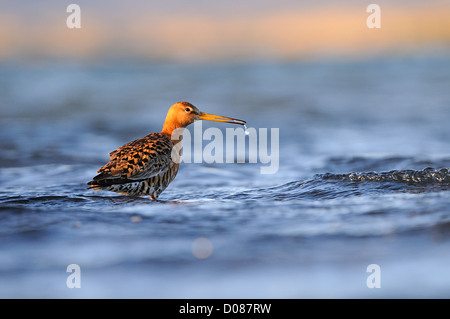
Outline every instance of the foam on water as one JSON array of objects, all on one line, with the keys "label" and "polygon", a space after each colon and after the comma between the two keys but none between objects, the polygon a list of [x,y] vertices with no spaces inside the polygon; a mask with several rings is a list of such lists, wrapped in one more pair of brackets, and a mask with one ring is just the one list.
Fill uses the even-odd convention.
[{"label": "foam on water", "polygon": [[437,184],[450,185],[450,174],[447,168],[436,169],[430,168],[426,168],[422,170],[417,171],[413,170],[395,170],[388,172],[375,173],[375,172],[363,173],[336,174],[330,173],[317,175],[317,177],[327,180],[331,179],[340,180],[346,180],[354,182],[372,181],[375,182],[401,182],[413,185],[430,185]]}]

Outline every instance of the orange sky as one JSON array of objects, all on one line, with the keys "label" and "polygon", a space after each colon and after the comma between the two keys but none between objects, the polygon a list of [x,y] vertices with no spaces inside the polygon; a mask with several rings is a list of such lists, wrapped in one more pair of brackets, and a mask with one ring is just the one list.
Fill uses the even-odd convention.
[{"label": "orange sky", "polygon": [[381,29],[369,29],[366,25],[367,14],[365,6],[343,6],[311,7],[300,10],[286,10],[282,8],[248,15],[240,14],[209,15],[204,11],[187,15],[180,12],[162,15],[135,14],[122,19],[113,18],[109,15],[81,9],[81,29],[68,29],[65,20],[69,14],[65,12],[44,14],[31,20],[11,13],[0,12],[0,59],[65,58],[85,59],[109,57],[136,57],[153,60],[204,61],[243,59],[300,59],[333,56],[343,57],[364,56],[381,53],[398,52],[402,53],[418,50],[450,49],[450,4],[433,3],[408,7],[381,5]]}]

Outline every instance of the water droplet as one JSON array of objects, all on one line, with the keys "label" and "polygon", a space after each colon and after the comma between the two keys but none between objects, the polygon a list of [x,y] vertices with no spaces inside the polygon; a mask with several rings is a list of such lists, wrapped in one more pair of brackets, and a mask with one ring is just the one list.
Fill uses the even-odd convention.
[{"label": "water droplet", "polygon": [[131,216],[131,222],[138,223],[142,221],[142,217],[137,215],[133,216]]},{"label": "water droplet", "polygon": [[192,251],[193,255],[199,259],[205,259],[211,256],[211,255],[213,251],[213,245],[212,243],[209,239],[201,237],[196,239],[195,239],[193,243],[192,244]]},{"label": "water droplet", "polygon": [[245,132],[246,135],[249,135],[250,133],[247,126],[244,124]]}]

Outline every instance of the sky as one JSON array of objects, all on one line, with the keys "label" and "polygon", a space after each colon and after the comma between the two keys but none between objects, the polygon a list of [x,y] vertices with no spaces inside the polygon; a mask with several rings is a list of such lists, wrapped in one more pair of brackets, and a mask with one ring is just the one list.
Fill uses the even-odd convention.
[{"label": "sky", "polygon": [[[413,52],[448,52],[450,47],[450,2],[438,0],[430,1],[377,1],[351,0],[341,1],[321,0],[317,1],[267,0],[227,1],[183,0],[151,1],[137,0],[133,1],[79,0],[66,1],[44,0],[31,2],[23,0],[0,0],[0,61],[19,60],[63,59],[86,60],[124,58],[157,61],[275,60],[315,59],[325,57],[362,57],[383,54],[407,54]],[[71,2],[80,6],[80,28],[68,28],[67,19],[72,13],[65,11]],[[380,28],[369,28],[366,21],[372,12],[367,12],[367,6],[372,3],[378,4],[380,9]]]}]

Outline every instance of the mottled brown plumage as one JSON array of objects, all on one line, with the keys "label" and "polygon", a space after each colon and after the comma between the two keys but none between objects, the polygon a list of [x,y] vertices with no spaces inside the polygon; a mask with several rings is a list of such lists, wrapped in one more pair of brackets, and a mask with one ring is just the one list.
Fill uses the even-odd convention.
[{"label": "mottled brown plumage", "polygon": [[116,150],[110,153],[110,161],[98,170],[98,174],[88,184],[93,190],[106,190],[132,196],[149,195],[154,201],[174,179],[179,169],[179,159],[181,148],[181,136],[184,129],[190,124],[197,120],[205,120],[232,123],[244,125],[245,121],[203,113],[190,103],[186,102],[177,102],[169,110],[161,133],[153,133],[124,145]]}]

